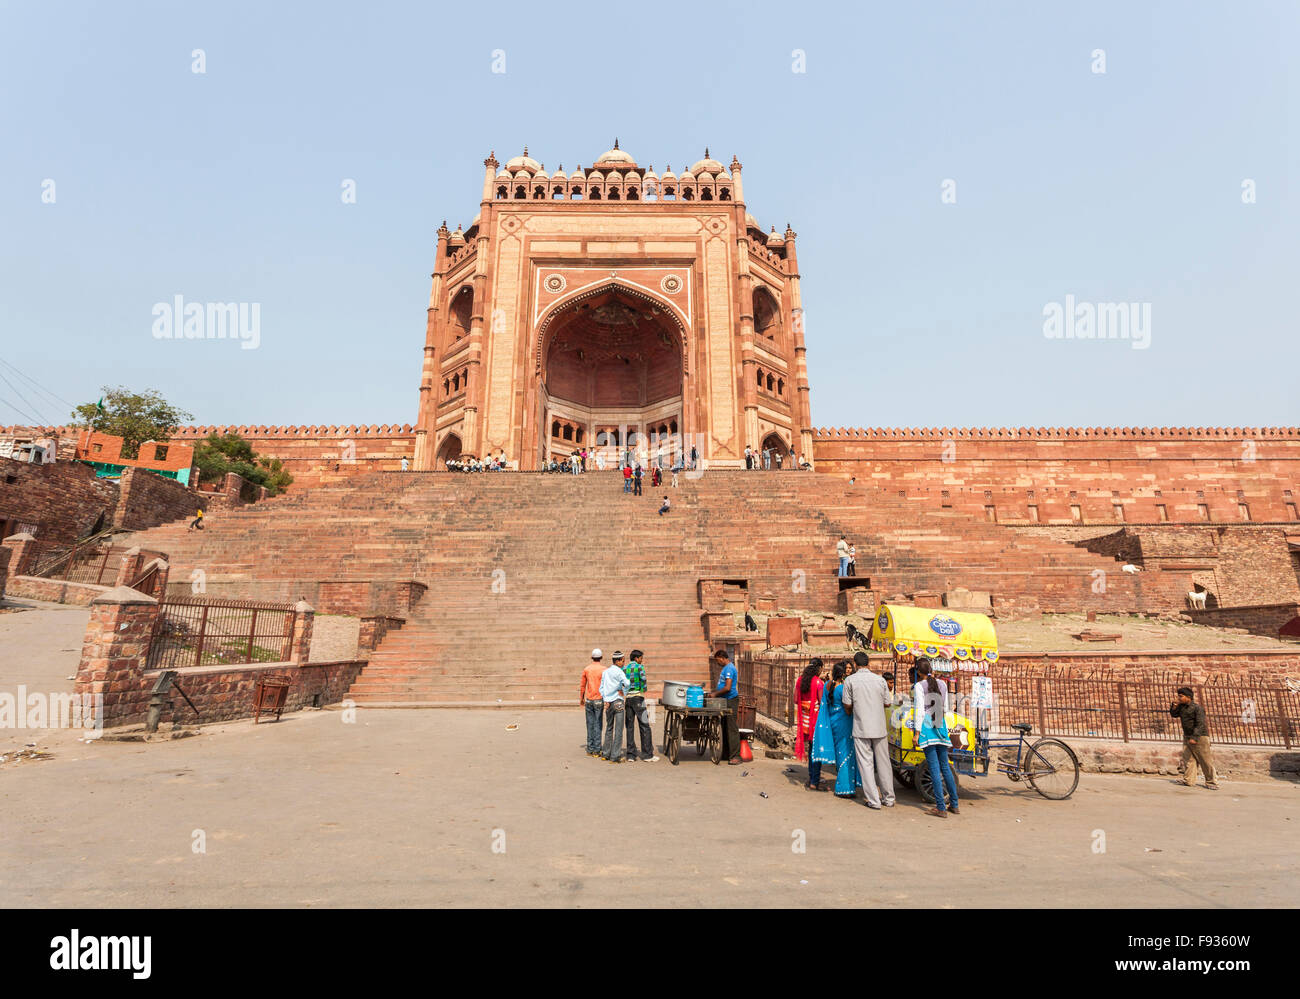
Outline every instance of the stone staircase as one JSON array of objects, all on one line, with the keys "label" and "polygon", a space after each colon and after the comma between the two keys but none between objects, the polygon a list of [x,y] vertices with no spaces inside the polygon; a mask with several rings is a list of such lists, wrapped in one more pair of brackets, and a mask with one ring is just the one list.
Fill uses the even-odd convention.
[{"label": "stone staircase", "polygon": [[[842,532],[857,545],[859,573],[880,597],[961,587],[993,592],[995,613],[1006,616],[1043,610],[1142,610],[1160,597],[1142,591],[1143,581],[1120,573],[1115,562],[1087,551],[899,498],[835,477],[795,472],[711,471],[675,490],[664,486],[639,498],[623,494],[619,472],[607,471],[576,476],[509,473],[373,473],[212,516],[205,532],[188,532],[182,522],[139,533],[133,543],[170,553],[173,580],[182,584],[197,567],[220,595],[263,596],[276,585],[296,599],[294,588],[312,580],[418,581],[429,586],[401,629],[388,633],[350,693],[367,703],[458,704],[576,703],[578,678],[592,647],[645,650],[653,692],[666,679],[698,681],[708,672],[697,585],[701,576],[748,580],[751,594],[771,593],[778,607],[833,610],[839,593],[834,546]],[[663,494],[673,497],[669,516],[655,515]],[[1093,592],[1098,568],[1107,571],[1105,592]]]}]

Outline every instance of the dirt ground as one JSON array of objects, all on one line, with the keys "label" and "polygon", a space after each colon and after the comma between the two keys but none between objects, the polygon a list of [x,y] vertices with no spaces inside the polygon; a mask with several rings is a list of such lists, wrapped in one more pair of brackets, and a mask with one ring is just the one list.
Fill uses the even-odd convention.
[{"label": "dirt ground", "polygon": [[[1203,625],[1145,617],[1140,615],[1098,614],[1096,622],[1087,622],[1084,614],[1046,613],[1032,617],[1012,620],[995,619],[1000,652],[1006,655],[1018,652],[1075,651],[1101,653],[1121,651],[1288,649],[1300,653],[1300,643]],[[841,634],[847,621],[866,633],[873,622],[860,616],[835,614],[829,626]],[[782,614],[800,616],[806,626],[822,628],[826,614],[785,609]],[[846,644],[838,639],[828,644],[803,649],[816,654],[845,655]],[[1117,641],[1085,642],[1072,637],[1086,630],[1121,635]],[[761,632],[765,631],[767,614],[751,612]],[[744,630],[743,617],[737,615],[737,629]]]},{"label": "dirt ground", "polygon": [[[167,743],[80,743],[64,732],[42,741],[51,759],[0,765],[0,906],[343,906],[914,906],[1291,906],[1300,883],[1293,845],[1300,818],[1300,786],[1286,783],[1227,785],[1218,792],[1176,786],[1167,779],[1084,775],[1073,799],[1054,803],[1000,777],[962,779],[962,815],[942,820],[925,815],[919,797],[900,789],[896,807],[879,811],[802,788],[806,773],[797,764],[761,758],[743,767],[716,766],[688,751],[682,761],[612,765],[584,755],[582,714],[577,709],[526,711],[357,710],[298,713],[271,724],[233,723]],[[924,876],[917,862],[923,851],[938,859],[944,877]]]}]

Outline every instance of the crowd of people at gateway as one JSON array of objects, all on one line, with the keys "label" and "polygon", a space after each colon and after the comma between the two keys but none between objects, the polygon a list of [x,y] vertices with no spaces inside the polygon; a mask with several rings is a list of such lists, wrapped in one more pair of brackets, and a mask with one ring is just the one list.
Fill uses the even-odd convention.
[{"label": "crowd of people at gateway", "polygon": [[[658,486],[666,471],[671,473],[675,484],[677,473],[698,468],[700,459],[697,447],[691,446],[689,452],[678,449],[675,441],[671,444],[657,443],[652,450],[643,444],[635,450],[630,446],[621,450],[613,446],[581,447],[564,456],[552,455],[541,464],[540,472],[578,475],[591,470],[621,469],[626,477],[652,476],[652,486]],[[810,463],[792,448],[786,453],[785,449],[769,447],[761,449],[746,446],[744,454],[746,470],[811,469]],[[447,471],[471,473],[515,470],[502,450],[485,458],[464,454],[444,459]],[[403,457],[403,471],[408,469],[407,460]]]}]

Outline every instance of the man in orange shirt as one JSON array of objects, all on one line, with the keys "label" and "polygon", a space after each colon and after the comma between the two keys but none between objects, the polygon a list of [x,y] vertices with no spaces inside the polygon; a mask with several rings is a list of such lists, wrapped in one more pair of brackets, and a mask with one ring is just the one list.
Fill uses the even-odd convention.
[{"label": "man in orange shirt", "polygon": [[591,654],[591,663],[584,669],[580,682],[580,703],[585,709],[587,736],[586,752],[590,756],[597,757],[601,756],[602,740],[602,721],[604,704],[600,688],[604,667],[602,661],[603,656],[601,648],[594,648]]}]

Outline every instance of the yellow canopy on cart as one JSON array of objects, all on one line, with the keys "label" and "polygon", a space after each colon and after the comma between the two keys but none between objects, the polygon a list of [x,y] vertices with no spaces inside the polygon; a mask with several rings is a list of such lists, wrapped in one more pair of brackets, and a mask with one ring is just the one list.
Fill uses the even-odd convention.
[{"label": "yellow canopy on cart", "polygon": [[989,618],[981,614],[938,609],[884,604],[877,607],[871,638],[872,648],[878,651],[888,651],[901,658],[910,658],[918,656],[947,657],[957,660],[959,669],[981,671],[984,664],[996,662],[999,656],[995,629]]}]

